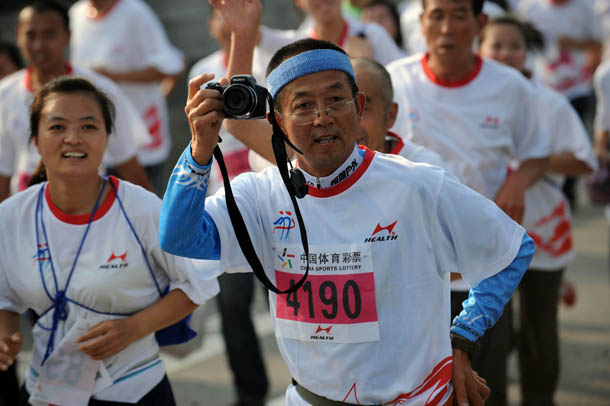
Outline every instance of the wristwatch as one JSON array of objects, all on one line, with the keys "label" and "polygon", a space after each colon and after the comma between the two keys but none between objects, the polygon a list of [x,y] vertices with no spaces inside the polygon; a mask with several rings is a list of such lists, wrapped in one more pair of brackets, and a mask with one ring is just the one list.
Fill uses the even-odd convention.
[{"label": "wristwatch", "polygon": [[451,333],[450,335],[452,348],[461,350],[465,352],[469,355],[470,360],[472,360],[478,355],[480,348],[479,342],[474,342],[470,341],[463,337],[457,334]]}]

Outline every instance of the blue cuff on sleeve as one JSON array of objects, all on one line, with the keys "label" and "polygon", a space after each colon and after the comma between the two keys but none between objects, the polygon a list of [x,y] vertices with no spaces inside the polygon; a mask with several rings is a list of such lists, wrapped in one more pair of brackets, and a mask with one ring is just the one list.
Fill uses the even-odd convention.
[{"label": "blue cuff on sleeve", "polygon": [[528,268],[535,251],[535,243],[529,236],[525,233],[518,253],[513,261],[502,271],[482,281],[475,287],[470,290],[468,299],[463,302],[463,310],[453,321],[451,331],[472,341],[477,341],[487,329],[494,325],[501,315],[506,304],[512,297],[524,274]]},{"label": "blue cuff on sleeve", "polygon": [[166,191],[164,195],[160,218],[159,235],[159,241],[162,249],[172,254],[191,258],[219,260],[220,256],[220,239],[218,230],[212,218],[205,210],[205,205],[211,162],[205,166],[198,165],[192,157],[190,143],[179,159],[170,177]]}]

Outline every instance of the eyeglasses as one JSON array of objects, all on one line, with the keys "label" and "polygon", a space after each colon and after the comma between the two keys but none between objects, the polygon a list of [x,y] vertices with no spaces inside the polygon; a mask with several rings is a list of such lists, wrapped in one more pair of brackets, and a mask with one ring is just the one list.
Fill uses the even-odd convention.
[{"label": "eyeglasses", "polygon": [[289,114],[285,114],[282,116],[293,119],[296,125],[305,125],[313,123],[315,119],[320,117],[320,115],[324,112],[327,116],[338,117],[350,111],[350,107],[356,100],[352,98],[339,101],[329,104],[325,109],[309,109],[297,110],[296,112]]}]

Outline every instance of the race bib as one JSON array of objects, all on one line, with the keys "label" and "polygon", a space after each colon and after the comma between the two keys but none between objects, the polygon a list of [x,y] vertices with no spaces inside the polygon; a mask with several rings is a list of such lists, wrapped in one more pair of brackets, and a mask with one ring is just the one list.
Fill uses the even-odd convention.
[{"label": "race bib", "polygon": [[[276,295],[276,323],[278,336],[305,341],[323,341],[341,343],[352,343],[376,341],[380,339],[375,293],[375,285],[370,245],[355,245],[319,246],[310,246],[309,258],[310,268],[307,280],[297,291],[290,294]],[[306,268],[306,257],[299,245],[276,244],[274,248],[275,260],[275,275],[277,287],[282,290],[288,289],[300,279]]]},{"label": "race bib", "polygon": [[101,361],[94,360],[82,352],[77,350],[78,345],[76,339],[87,332],[90,327],[88,320],[83,319],[78,321],[64,337],[45,363],[40,369],[38,378],[28,401],[34,406],[42,406],[53,405],[74,406],[87,405],[92,395]]}]

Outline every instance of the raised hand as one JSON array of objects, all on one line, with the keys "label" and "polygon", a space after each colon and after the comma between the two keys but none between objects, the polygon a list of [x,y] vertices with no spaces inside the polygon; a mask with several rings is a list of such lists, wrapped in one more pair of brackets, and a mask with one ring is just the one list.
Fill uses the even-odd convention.
[{"label": "raised hand", "polygon": [[232,33],[239,34],[243,34],[256,37],[261,22],[262,8],[261,0],[210,0],[210,3],[225,21]]}]

